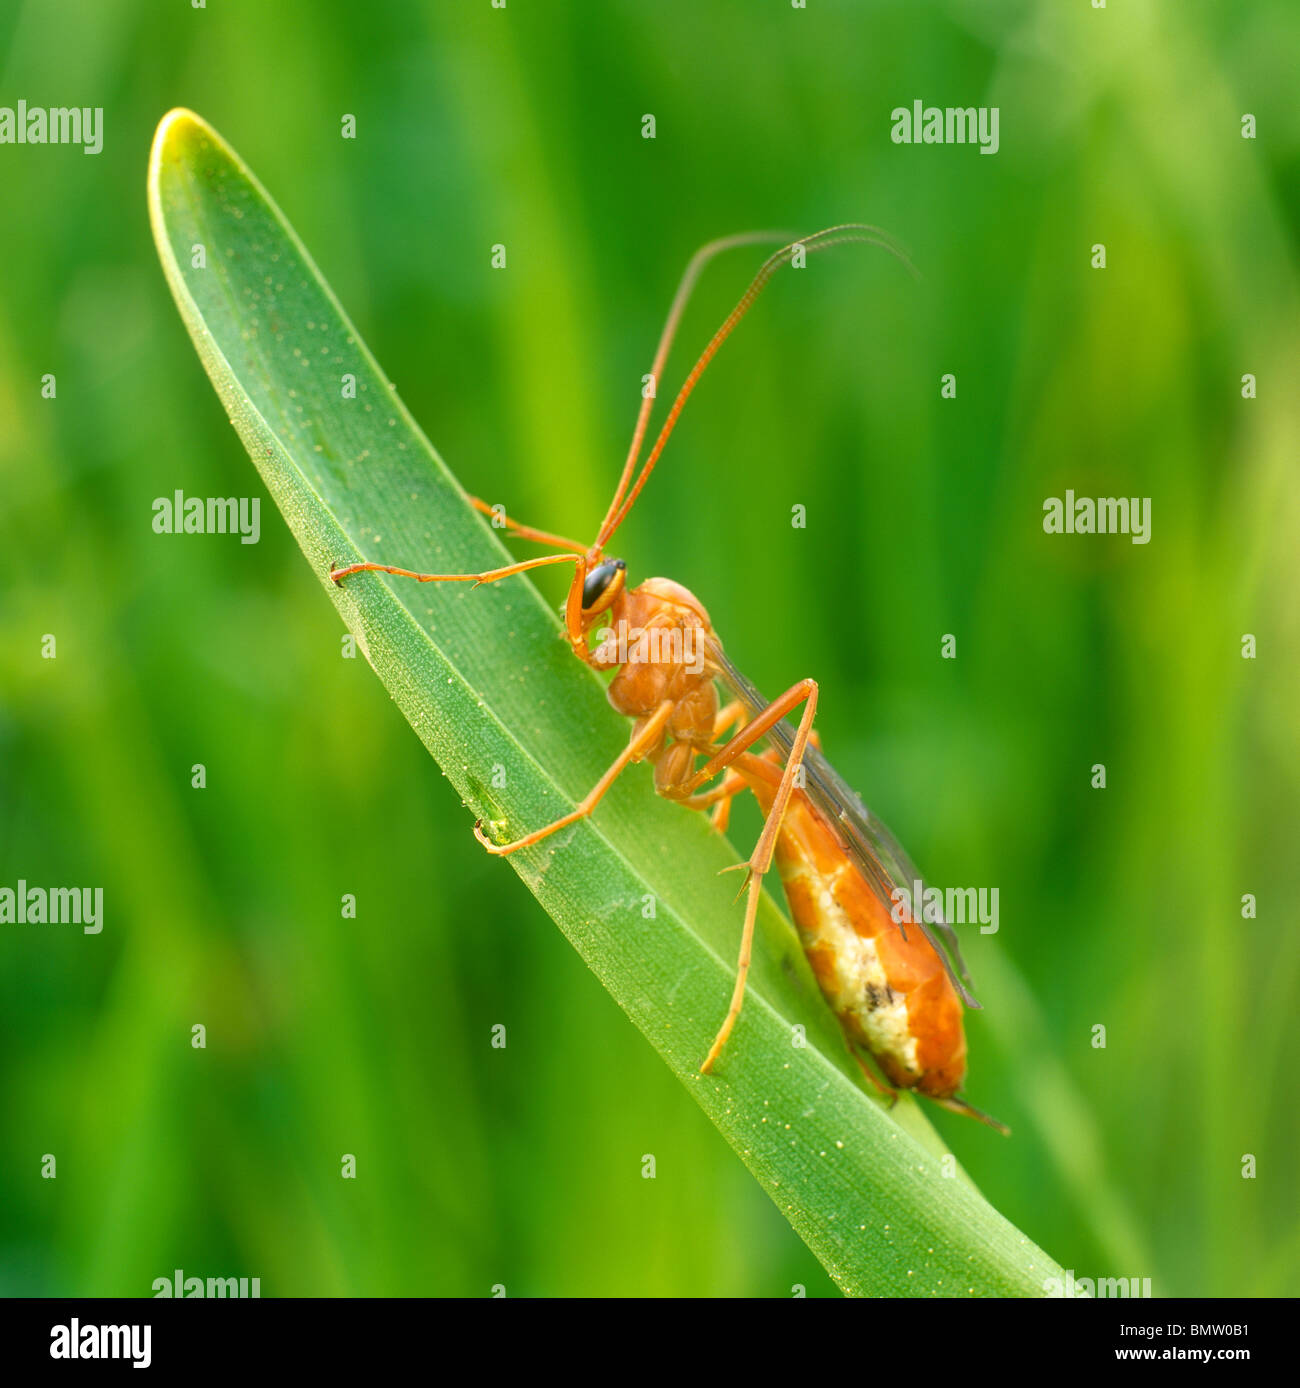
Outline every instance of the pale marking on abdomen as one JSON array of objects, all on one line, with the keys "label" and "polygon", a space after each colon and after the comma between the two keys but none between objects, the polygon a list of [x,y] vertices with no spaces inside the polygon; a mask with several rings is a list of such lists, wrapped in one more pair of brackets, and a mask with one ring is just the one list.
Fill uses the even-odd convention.
[{"label": "pale marking on abdomen", "polygon": [[806,947],[820,946],[830,952],[835,962],[835,975],[831,988],[818,977],[830,1005],[874,1055],[888,1055],[910,1075],[920,1078],[923,1072],[917,1057],[917,1042],[910,1030],[905,998],[891,988],[873,939],[859,934],[834,895],[831,883],[805,862],[787,875],[804,879],[817,906],[815,921],[795,920]]}]

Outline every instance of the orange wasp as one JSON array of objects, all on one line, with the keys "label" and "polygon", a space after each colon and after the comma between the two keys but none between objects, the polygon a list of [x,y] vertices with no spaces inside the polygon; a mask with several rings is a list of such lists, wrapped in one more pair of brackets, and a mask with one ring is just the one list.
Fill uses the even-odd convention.
[{"label": "orange wasp", "polygon": [[[715,827],[726,830],[732,798],[750,789],[764,814],[764,826],[745,868],[747,896],[736,980],[728,1012],[700,1069],[711,1071],[741,1011],[763,878],[775,861],[801,941],[822,991],[841,1023],[852,1054],[871,1083],[892,1097],[897,1093],[876,1079],[854,1046],[868,1051],[891,1084],[921,1092],[946,1107],[1007,1130],[958,1096],[966,1058],[962,1003],[975,1007],[952,926],[937,918],[947,953],[925,921],[898,914],[899,888],[919,883],[919,875],[895,839],[825,760],[813,731],[819,687],[810,677],[799,681],[774,701],[767,701],[727,658],[703,604],[680,583],[657,577],[629,589],[624,559],[607,557],[607,546],[646,484],[689,396],[714,356],[778,267],[845,241],[867,242],[889,250],[911,271],[909,261],[877,227],[846,223],[784,245],[769,257],[687,375],[639,472],[638,465],[655,394],[645,391],[617,490],[594,542],[589,546],[507,519],[504,526],[515,537],[548,545],[557,552],[476,574],[427,574],[370,561],[332,569],[335,583],[362,572],[380,572],[427,582],[490,583],[543,566],[572,562],[575,570],[564,608],[565,632],[577,658],[599,671],[617,670],[606,692],[613,708],[636,721],[626,748],[583,800],[564,816],[509,843],[494,843],[476,822],[475,834],[490,854],[504,856],[529,847],[591,814],[621,772],[636,761],[652,762],[656,792],[695,811],[711,810]],[[708,243],[688,263],[663,329],[649,379],[657,384],[691,292],[706,262],[727,249],[786,237],[754,232]],[[493,509],[474,497],[475,508],[488,515]],[[795,729],[785,719],[801,708]]]}]

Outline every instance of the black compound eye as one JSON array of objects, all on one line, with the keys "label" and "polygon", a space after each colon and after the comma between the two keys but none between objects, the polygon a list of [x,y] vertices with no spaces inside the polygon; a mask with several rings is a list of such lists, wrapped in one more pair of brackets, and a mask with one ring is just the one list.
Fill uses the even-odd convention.
[{"label": "black compound eye", "polygon": [[595,605],[605,593],[612,581],[626,570],[625,560],[617,559],[604,561],[589,572],[584,580],[582,603],[584,609],[589,609]]}]

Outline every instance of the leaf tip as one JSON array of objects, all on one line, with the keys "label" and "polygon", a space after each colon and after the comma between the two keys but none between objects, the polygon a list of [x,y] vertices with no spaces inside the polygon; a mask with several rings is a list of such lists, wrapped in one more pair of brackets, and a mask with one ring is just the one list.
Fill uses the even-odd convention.
[{"label": "leaf tip", "polygon": [[175,290],[176,269],[166,231],[168,201],[164,188],[169,164],[173,175],[177,166],[193,162],[201,151],[215,147],[223,151],[228,150],[224,142],[214,129],[194,111],[184,107],[176,107],[166,113],[157,126],[150,150],[147,180],[147,198],[150,220],[159,254]]},{"label": "leaf tip", "polygon": [[153,144],[153,153],[155,160],[162,154],[169,151],[186,138],[192,139],[196,134],[216,139],[216,133],[209,124],[189,108],[177,107],[167,112],[160,121],[155,133]]},{"label": "leaf tip", "polygon": [[227,146],[215,129],[194,111],[184,107],[176,107],[166,113],[157,126],[150,151],[148,185],[151,202],[158,202],[164,163],[170,161],[192,160],[196,153],[212,146],[227,151]]}]

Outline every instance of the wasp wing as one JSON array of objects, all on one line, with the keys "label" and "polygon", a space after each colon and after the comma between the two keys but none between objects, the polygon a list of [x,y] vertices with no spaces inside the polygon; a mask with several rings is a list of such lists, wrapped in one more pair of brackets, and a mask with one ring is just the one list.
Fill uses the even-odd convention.
[{"label": "wasp wing", "polygon": [[[906,939],[906,924],[916,924],[935,950],[962,1000],[973,1009],[981,1006],[969,988],[969,978],[955,933],[938,908],[932,908],[933,920],[926,922],[916,889],[918,882],[924,892],[924,883],[913,862],[884,823],[869,809],[818,749],[809,744],[804,750],[805,793],[841,841],[882,905],[893,915],[896,905],[895,889],[905,888],[915,904],[914,919],[900,926]],[[771,703],[734,665],[714,640],[707,651],[715,676],[755,715]],[[793,749],[795,732],[783,719],[765,735],[786,759]],[[944,936],[942,946],[929,926],[934,923]]]}]

